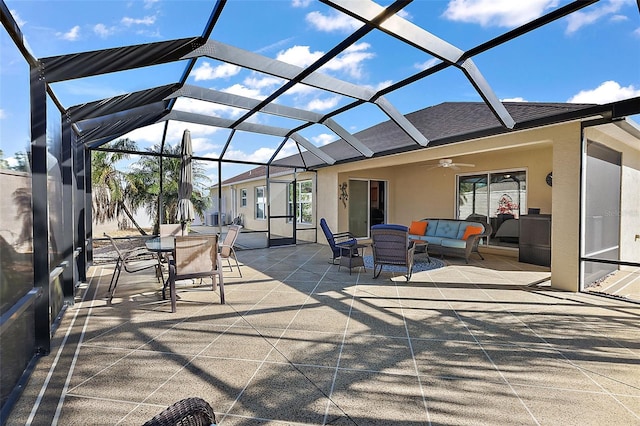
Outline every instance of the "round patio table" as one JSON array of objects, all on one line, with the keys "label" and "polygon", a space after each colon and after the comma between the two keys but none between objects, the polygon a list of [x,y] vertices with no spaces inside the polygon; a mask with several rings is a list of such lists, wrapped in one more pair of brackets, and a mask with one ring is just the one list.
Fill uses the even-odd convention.
[{"label": "round patio table", "polygon": [[148,250],[156,253],[158,258],[159,269],[163,283],[162,295],[164,301],[166,298],[166,289],[168,284],[168,280],[169,279],[165,280],[162,274],[162,262],[163,254],[169,253],[173,253],[175,249],[175,236],[166,236],[164,237],[155,237],[148,239],[145,243],[146,247]]}]

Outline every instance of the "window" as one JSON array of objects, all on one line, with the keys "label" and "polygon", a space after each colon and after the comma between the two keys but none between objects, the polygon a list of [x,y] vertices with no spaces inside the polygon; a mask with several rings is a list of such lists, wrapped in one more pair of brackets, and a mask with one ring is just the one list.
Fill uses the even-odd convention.
[{"label": "window", "polygon": [[242,207],[246,207],[247,205],[247,190],[248,189],[244,188],[240,190],[240,206]]},{"label": "window", "polygon": [[523,212],[527,213],[526,198],[527,193],[526,180],[526,172],[522,170],[494,172],[477,175],[464,175],[458,176],[458,192],[457,196],[458,202],[457,214],[459,219],[474,218],[481,219],[492,225],[493,233],[496,237],[492,242],[496,244],[505,243],[499,245],[517,244],[517,235],[504,232],[500,233],[501,239],[496,234],[503,222],[509,219],[518,219]]},{"label": "window", "polygon": [[266,219],[266,196],[265,198],[266,191],[265,186],[256,187],[256,200],[255,219]]},{"label": "window", "polygon": [[[311,180],[305,180],[303,181],[296,182],[296,206],[295,214],[297,223],[303,223],[308,224],[312,223],[312,206],[313,196],[312,190],[313,188]],[[289,185],[288,209],[288,213],[290,216],[294,216],[294,206],[293,185]]]}]

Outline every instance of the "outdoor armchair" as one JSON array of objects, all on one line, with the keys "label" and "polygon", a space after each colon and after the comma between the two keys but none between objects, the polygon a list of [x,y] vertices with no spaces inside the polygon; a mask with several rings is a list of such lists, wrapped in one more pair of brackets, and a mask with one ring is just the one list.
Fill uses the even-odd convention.
[{"label": "outdoor armchair", "polygon": [[372,246],[374,269],[374,278],[378,277],[382,270],[383,265],[405,266],[407,270],[405,277],[408,282],[412,274],[415,247],[413,241],[408,240],[408,227],[403,225],[389,224],[380,224],[372,226],[371,230]]},{"label": "outdoor armchair", "polygon": [[179,401],[171,405],[148,421],[143,426],[174,426],[178,425],[185,426],[206,426],[215,425],[216,421],[214,410],[205,400],[195,397],[191,397]]},{"label": "outdoor armchair", "polygon": [[218,239],[217,235],[191,235],[189,236],[176,236],[175,243],[175,250],[173,256],[169,264],[169,283],[172,312],[176,312],[176,281],[190,279],[211,277],[212,281],[212,290],[216,290],[216,285],[219,285],[221,304],[225,304],[224,285],[223,276],[221,266],[221,258],[218,251]]},{"label": "outdoor armchair", "polygon": [[332,233],[325,219],[321,217],[320,225],[326,238],[328,243],[331,248],[332,252],[332,256],[331,263],[335,265],[335,260],[341,257],[343,247],[349,247],[357,244],[357,240],[352,234],[348,232],[336,233]]},{"label": "outdoor armchair", "polygon": [[160,279],[162,276],[159,264],[154,258],[152,253],[144,247],[139,247],[129,250],[124,250],[119,247],[111,236],[105,233],[104,235],[109,239],[117,255],[116,263],[108,290],[108,303],[112,301],[122,269],[129,273],[134,273],[151,268],[155,268],[156,272],[156,278]]},{"label": "outdoor armchair", "polygon": [[242,275],[239,264],[234,247],[238,236],[240,233],[242,226],[240,225],[231,225],[228,227],[228,231],[223,242],[220,246],[220,255],[222,259],[226,259],[232,272],[232,265],[230,259],[232,258],[234,259],[241,278]]}]

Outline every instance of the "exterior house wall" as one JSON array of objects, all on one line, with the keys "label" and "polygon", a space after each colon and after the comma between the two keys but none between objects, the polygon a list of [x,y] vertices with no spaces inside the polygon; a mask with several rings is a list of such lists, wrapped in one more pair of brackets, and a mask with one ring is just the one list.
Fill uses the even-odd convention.
[{"label": "exterior house wall", "polygon": [[[228,210],[236,212],[243,217],[243,227],[249,230],[266,232],[268,229],[268,219],[256,219],[256,188],[262,186],[266,186],[266,178],[263,176],[252,180],[248,180],[230,185],[223,185],[222,196],[226,205]],[[304,172],[296,174],[297,181],[312,180],[314,189],[313,195],[314,205],[314,214],[318,204],[316,199],[317,193],[317,185],[314,172]],[[272,233],[280,235],[289,235],[291,232],[291,225],[282,221],[272,221],[271,228]],[[287,193],[279,193],[273,202],[279,205],[279,212],[287,211]],[[247,193],[247,206],[241,207],[241,193],[242,189],[246,189]],[[284,175],[278,175],[276,179],[285,181],[294,179],[294,174],[288,174]],[[217,187],[212,190],[213,196],[216,196]],[[316,224],[311,224],[314,229]],[[268,196],[265,189],[265,197]]]},{"label": "exterior house wall", "polygon": [[[624,261],[635,261],[640,258],[640,239],[636,239],[636,235],[640,235],[640,190],[640,153],[636,140],[628,140],[627,135],[623,134],[618,129],[606,127],[610,132],[605,133],[597,128],[585,128],[585,138],[605,145],[614,150],[622,153],[621,190],[621,206],[611,206],[608,213],[620,216],[620,259]],[[621,266],[620,269],[636,270],[631,267]]]},{"label": "exterior house wall", "polygon": [[[344,206],[340,198],[340,185],[352,179],[378,180],[387,182],[386,199],[386,222],[408,224],[412,221],[428,217],[454,218],[456,214],[456,173],[460,175],[513,170],[525,170],[527,174],[527,207],[540,208],[540,213],[552,215],[552,242],[551,285],[555,288],[570,291],[579,291],[580,223],[580,190],[582,147],[581,140],[581,122],[561,124],[514,132],[421,150],[324,167],[318,170],[314,195],[314,206],[318,219],[324,217],[334,232],[349,231],[349,202]],[[594,140],[606,144],[623,153],[621,224],[623,231],[621,238],[621,252],[626,260],[637,259],[640,254],[640,241],[636,241],[635,234],[640,235],[637,218],[640,212],[640,196],[637,190],[640,179],[640,153],[635,145],[638,141],[631,136],[626,144],[616,138],[593,131]],[[248,204],[246,209],[237,210],[244,214],[246,226],[252,229],[259,229],[254,217],[255,187],[264,184],[264,179],[234,185],[239,203],[239,188],[247,188]],[[457,170],[430,167],[442,158],[453,158],[455,162],[474,164]],[[488,251],[500,250],[502,254],[517,255],[517,250],[491,247],[482,247]],[[548,186],[545,178],[549,172],[553,172],[553,187]],[[318,238],[318,242],[325,243],[324,238]],[[298,180],[304,179],[299,173]]]},{"label": "exterior house wall", "polygon": [[[534,130],[506,134],[490,138],[480,139],[417,151],[361,161],[322,169],[319,181],[321,193],[323,189],[322,183],[330,181],[328,176],[334,171],[338,178],[332,182],[335,189],[330,191],[337,200],[339,184],[355,178],[362,178],[388,181],[387,222],[408,224],[413,220],[429,217],[452,218],[456,213],[456,174],[468,174],[492,171],[522,169],[527,170],[527,206],[540,208],[542,213],[551,213],[551,198],[552,188],[546,184],[545,177],[552,169],[553,148],[552,142],[556,130]],[[475,164],[474,167],[462,167],[457,170],[430,167],[440,159],[454,157],[456,162]],[[337,232],[348,231],[348,209],[337,202]],[[330,216],[330,212],[326,212],[325,217]]]}]

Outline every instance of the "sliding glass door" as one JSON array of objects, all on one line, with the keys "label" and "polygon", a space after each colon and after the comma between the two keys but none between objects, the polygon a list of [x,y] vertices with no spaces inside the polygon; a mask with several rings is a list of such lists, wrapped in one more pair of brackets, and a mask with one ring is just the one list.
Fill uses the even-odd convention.
[{"label": "sliding glass door", "polygon": [[494,230],[488,244],[512,247],[518,247],[519,231],[518,220],[521,214],[527,214],[527,187],[526,170],[509,170],[470,175],[458,175],[458,194],[457,219],[478,219],[489,223]]}]

